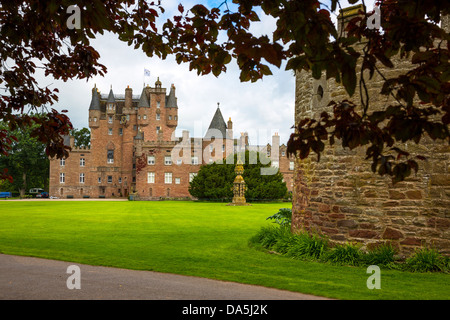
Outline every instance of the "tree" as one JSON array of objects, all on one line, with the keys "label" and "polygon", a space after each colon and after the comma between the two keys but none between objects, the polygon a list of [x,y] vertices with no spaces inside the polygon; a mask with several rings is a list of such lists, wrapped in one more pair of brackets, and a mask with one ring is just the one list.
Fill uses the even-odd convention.
[{"label": "tree", "polygon": [[[245,156],[243,177],[246,183],[247,189],[245,195],[247,200],[268,200],[281,199],[287,195],[287,188],[282,175],[279,171],[273,174],[267,175],[261,174],[261,168],[265,168],[270,167],[270,161],[261,153],[245,151]],[[236,175],[234,171],[238,155],[234,154],[229,156],[234,158],[234,163],[229,159],[221,163],[214,163],[202,166],[199,171],[190,184],[189,191],[191,195],[200,199],[207,199],[214,200],[223,199],[230,200],[233,196],[232,187]]]},{"label": "tree", "polygon": [[[9,182],[5,182],[4,187],[9,190],[17,190],[22,198],[30,187],[46,188],[48,186],[49,172],[49,160],[45,152],[45,146],[35,138],[31,137],[34,127],[25,127],[21,129],[17,129],[9,134],[15,136],[18,140],[13,142],[8,156],[0,155],[0,167],[7,170],[8,174],[13,178]],[[1,122],[0,127],[4,129],[7,125]]]},{"label": "tree", "polygon": [[[180,3],[178,7],[179,15],[167,20],[159,30],[156,23],[164,9],[160,3],[141,0],[103,1],[97,0],[81,3],[76,11],[69,2],[27,0],[22,2],[0,1],[0,57],[2,64],[0,83],[6,91],[0,95],[0,120],[8,123],[10,130],[26,125],[39,124],[31,135],[46,145],[47,156],[65,157],[69,153],[60,135],[69,133],[71,125],[67,116],[52,109],[43,118],[35,119],[23,110],[28,106],[34,111],[40,108],[48,108],[57,101],[57,89],[41,88],[34,78],[35,68],[42,68],[46,75],[66,81],[72,79],[85,79],[106,73],[106,67],[99,63],[99,54],[90,44],[90,39],[105,32],[111,32],[136,49],[140,48],[150,57],[155,55],[163,59],[173,54],[178,63],[189,63],[190,69],[202,74],[220,75],[232,60],[236,61],[241,71],[240,81],[256,81],[271,74],[270,66],[280,67],[285,60],[287,70],[305,70],[318,79],[322,74],[343,84],[350,96],[355,94],[357,75],[369,70],[369,79],[375,72],[380,73],[377,63],[393,69],[391,58],[395,55],[411,58],[412,70],[397,77],[385,78],[383,94],[395,96],[397,102],[380,111],[370,110],[369,97],[364,95],[365,80],[363,76],[357,100],[361,105],[346,101],[335,101],[333,115],[322,114],[320,121],[307,118],[295,124],[297,131],[291,138],[288,146],[290,153],[298,153],[303,158],[314,152],[320,155],[324,150],[324,140],[334,144],[337,137],[348,148],[367,146],[367,157],[372,159],[372,169],[380,174],[389,174],[401,181],[412,169],[417,170],[419,164],[413,159],[402,160],[409,154],[398,148],[392,148],[395,141],[419,143],[424,135],[450,142],[448,126],[450,118],[449,34],[438,26],[442,16],[450,14],[450,8],[446,0],[411,1],[405,0],[379,0],[382,30],[368,28],[366,22],[372,13],[363,11],[361,17],[352,22],[346,33],[338,32],[330,17],[340,6],[339,0],[331,0],[329,7],[317,0],[232,0],[237,7],[235,12],[231,11],[226,0],[214,9],[198,4],[187,10]],[[256,36],[249,32],[250,26],[259,20],[258,9],[277,20],[273,36]],[[11,144],[5,132],[0,131],[0,153],[7,154]],[[362,52],[356,52],[352,45],[364,38],[368,40]],[[80,29],[68,23],[69,19],[79,19]],[[386,154],[390,149],[398,153],[398,160]],[[364,61],[358,70],[357,59]],[[349,0],[351,4],[359,1]]]},{"label": "tree", "polygon": [[87,128],[78,129],[74,128],[75,129],[70,130],[70,134],[74,137],[74,143],[75,147],[86,147],[90,146],[90,130]]}]

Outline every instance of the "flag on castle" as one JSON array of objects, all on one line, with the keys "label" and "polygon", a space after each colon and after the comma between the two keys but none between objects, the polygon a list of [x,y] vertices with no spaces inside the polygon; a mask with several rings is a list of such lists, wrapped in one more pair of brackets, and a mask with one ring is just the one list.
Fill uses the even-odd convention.
[{"label": "flag on castle", "polygon": [[150,77],[150,70],[146,69],[144,69],[144,76],[149,77]]}]

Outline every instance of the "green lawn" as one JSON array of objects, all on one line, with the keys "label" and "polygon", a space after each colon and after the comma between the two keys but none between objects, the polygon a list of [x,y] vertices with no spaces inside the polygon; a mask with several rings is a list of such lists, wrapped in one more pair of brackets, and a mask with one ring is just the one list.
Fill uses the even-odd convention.
[{"label": "green lawn", "polygon": [[366,282],[369,275],[364,268],[334,266],[327,264],[300,261],[260,251],[248,246],[248,241],[262,226],[271,223],[264,219],[277,212],[279,208],[288,207],[290,203],[256,204],[244,207],[235,207],[220,203],[174,202],[167,201],[155,202],[63,201],[0,201],[0,252],[7,254],[23,255],[62,260],[78,263],[181,274],[259,285],[341,299],[450,299],[450,275],[441,273],[431,273],[423,274],[385,270],[381,269],[381,289],[368,290]]}]

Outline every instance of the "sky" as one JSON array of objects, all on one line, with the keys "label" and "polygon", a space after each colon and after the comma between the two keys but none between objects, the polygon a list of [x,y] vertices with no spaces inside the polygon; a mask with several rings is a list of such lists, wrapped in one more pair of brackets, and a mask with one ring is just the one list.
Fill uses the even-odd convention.
[{"label": "sky", "polygon": [[[124,94],[127,86],[133,89],[133,95],[141,94],[144,83],[153,87],[158,76],[164,88],[170,89],[171,84],[175,84],[178,101],[178,126],[176,135],[181,136],[182,129],[190,131],[191,137],[202,137],[207,129],[219,103],[220,109],[225,120],[232,119],[234,136],[238,138],[241,132],[249,132],[250,145],[263,145],[271,141],[271,137],[275,132],[280,135],[281,143],[287,144],[290,135],[293,131],[295,102],[295,79],[293,71],[285,71],[285,63],[279,68],[270,66],[273,74],[254,83],[248,82],[241,83],[239,79],[239,70],[234,60],[227,67],[227,72],[217,77],[210,75],[198,76],[196,71],[189,71],[189,64],[176,64],[174,55],[162,60],[157,57],[149,58],[139,49],[135,49],[120,41],[116,35],[106,34],[95,38],[90,44],[101,54],[99,62],[107,67],[107,75],[97,76],[88,80],[73,80],[65,82],[38,75],[39,83],[43,86],[55,87],[59,89],[59,101],[52,107],[59,111],[66,109],[74,127],[79,129],[88,126],[88,110],[91,98],[91,91],[94,85],[103,93],[108,93],[111,87],[115,94]],[[163,0],[162,5],[166,11],[164,17],[170,17],[178,13],[177,8],[180,1],[186,9],[199,2],[210,7],[219,5],[224,1],[174,0]],[[277,21],[258,12],[261,20],[250,31],[257,35],[267,34],[270,38]],[[144,69],[150,70],[150,77],[144,77]],[[344,0],[342,6],[349,5]]]}]

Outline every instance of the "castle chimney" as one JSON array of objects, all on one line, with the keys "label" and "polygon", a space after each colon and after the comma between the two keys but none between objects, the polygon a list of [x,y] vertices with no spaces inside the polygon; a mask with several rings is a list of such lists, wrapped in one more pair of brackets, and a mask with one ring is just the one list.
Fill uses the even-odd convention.
[{"label": "castle chimney", "polygon": [[280,137],[276,131],[275,133],[272,137],[271,156],[271,160],[274,161],[279,161],[280,140]]},{"label": "castle chimney", "polygon": [[132,106],[132,90],[128,85],[127,88],[125,90],[125,108],[131,108]]},{"label": "castle chimney", "polygon": [[227,123],[227,127],[226,131],[227,137],[225,138],[229,139],[233,139],[233,135],[232,124],[231,117],[230,117]]}]

